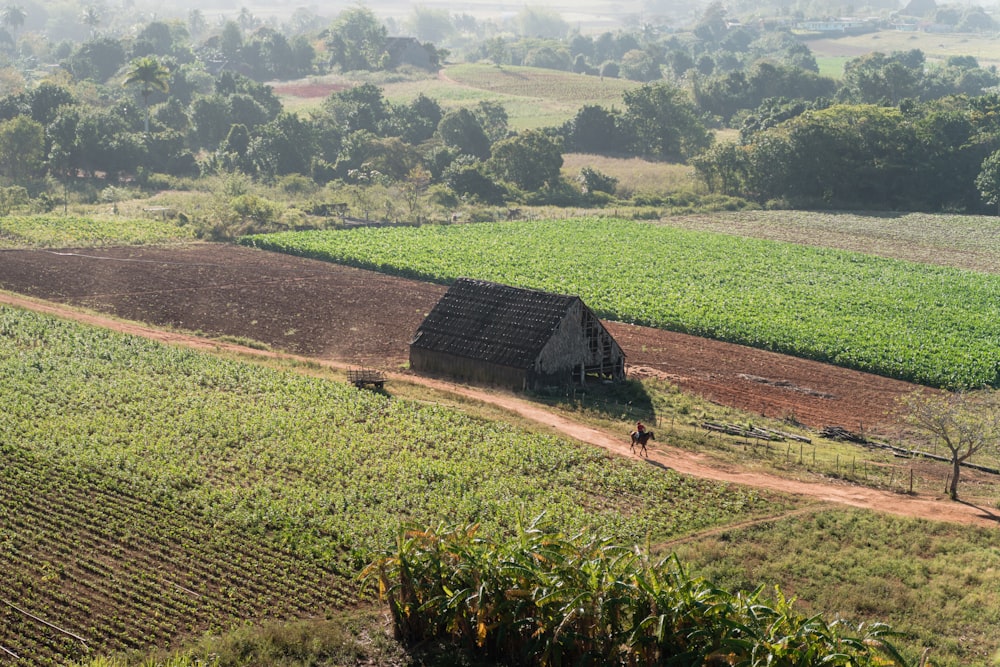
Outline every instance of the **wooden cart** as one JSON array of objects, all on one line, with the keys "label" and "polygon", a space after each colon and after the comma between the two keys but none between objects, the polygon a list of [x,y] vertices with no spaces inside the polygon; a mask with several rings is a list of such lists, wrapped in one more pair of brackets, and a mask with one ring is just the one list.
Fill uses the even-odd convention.
[{"label": "wooden cart", "polygon": [[386,379],[385,375],[382,371],[374,369],[359,368],[348,370],[348,381],[358,388],[370,387],[381,390],[384,386]]}]

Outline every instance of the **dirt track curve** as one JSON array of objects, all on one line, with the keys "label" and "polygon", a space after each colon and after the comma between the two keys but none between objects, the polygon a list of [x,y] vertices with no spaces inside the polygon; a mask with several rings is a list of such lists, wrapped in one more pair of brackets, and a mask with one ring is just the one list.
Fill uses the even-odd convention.
[{"label": "dirt track curve", "polygon": [[[1000,516],[986,508],[919,495],[905,495],[849,485],[799,482],[735,467],[710,463],[701,455],[658,443],[643,460],[655,466],[702,478],[788,493],[821,501],[890,513],[895,515],[981,526],[1000,526]],[[351,364],[280,352],[266,351],[121,321],[58,304],[0,292],[0,303],[148,338],[169,344],[211,351],[227,351],[253,356],[304,360],[345,371]],[[419,384],[497,406],[542,425],[555,429],[563,435],[607,450],[616,455],[634,457],[623,438],[571,420],[515,396],[484,391],[466,386],[407,374],[389,374],[394,379]]]}]

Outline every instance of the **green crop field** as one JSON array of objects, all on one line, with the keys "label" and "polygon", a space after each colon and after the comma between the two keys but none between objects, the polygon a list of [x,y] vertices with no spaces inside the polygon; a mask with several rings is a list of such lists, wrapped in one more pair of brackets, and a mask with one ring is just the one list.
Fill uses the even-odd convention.
[{"label": "green crop field", "polygon": [[194,239],[194,230],[189,227],[180,227],[171,222],[152,219],[107,217],[48,214],[44,215],[8,216],[0,218],[0,248],[39,247],[87,247],[107,245],[134,245],[163,243],[175,241],[189,241]]},{"label": "green crop field", "polygon": [[243,238],[245,244],[446,283],[465,276],[580,296],[602,316],[755,346],[935,386],[952,387],[1000,384],[1000,277],[837,250],[673,228],[613,219],[590,218],[489,224],[288,233]]},{"label": "green crop field", "polygon": [[628,544],[662,539],[790,507],[791,501],[749,490],[701,481],[505,424],[469,417],[455,410],[395,399],[336,382],[219,358],[14,309],[0,308],[0,569],[0,635],[0,645],[32,664],[52,664],[103,652],[165,645],[177,638],[262,619],[319,615],[357,600],[356,574],[374,550],[389,545],[401,520],[479,522],[495,531],[511,530],[518,518],[543,515],[566,531],[590,529]]}]

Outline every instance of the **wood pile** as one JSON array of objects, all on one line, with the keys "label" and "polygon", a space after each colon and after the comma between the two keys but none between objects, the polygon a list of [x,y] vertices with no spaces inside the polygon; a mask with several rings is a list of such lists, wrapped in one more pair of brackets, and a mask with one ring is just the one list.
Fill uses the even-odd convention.
[{"label": "wood pile", "polygon": [[795,440],[807,443],[811,443],[810,439],[802,436],[757,426],[752,425],[742,425],[730,423],[726,424],[717,422],[706,421],[701,425],[708,430],[736,436],[774,441],[783,441],[787,439]]},{"label": "wood pile", "polygon": [[821,437],[834,440],[854,442],[860,444],[869,444],[869,440],[862,434],[856,433],[839,426],[825,426],[820,433]]}]

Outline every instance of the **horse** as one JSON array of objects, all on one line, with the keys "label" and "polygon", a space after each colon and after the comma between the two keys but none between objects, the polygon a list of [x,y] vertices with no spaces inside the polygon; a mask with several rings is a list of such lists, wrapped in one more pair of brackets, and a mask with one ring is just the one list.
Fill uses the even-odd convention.
[{"label": "horse", "polygon": [[636,446],[640,446],[642,454],[648,457],[647,446],[647,442],[650,440],[656,440],[653,431],[648,430],[641,433],[634,431],[630,434],[631,442],[631,450],[634,454]]}]

